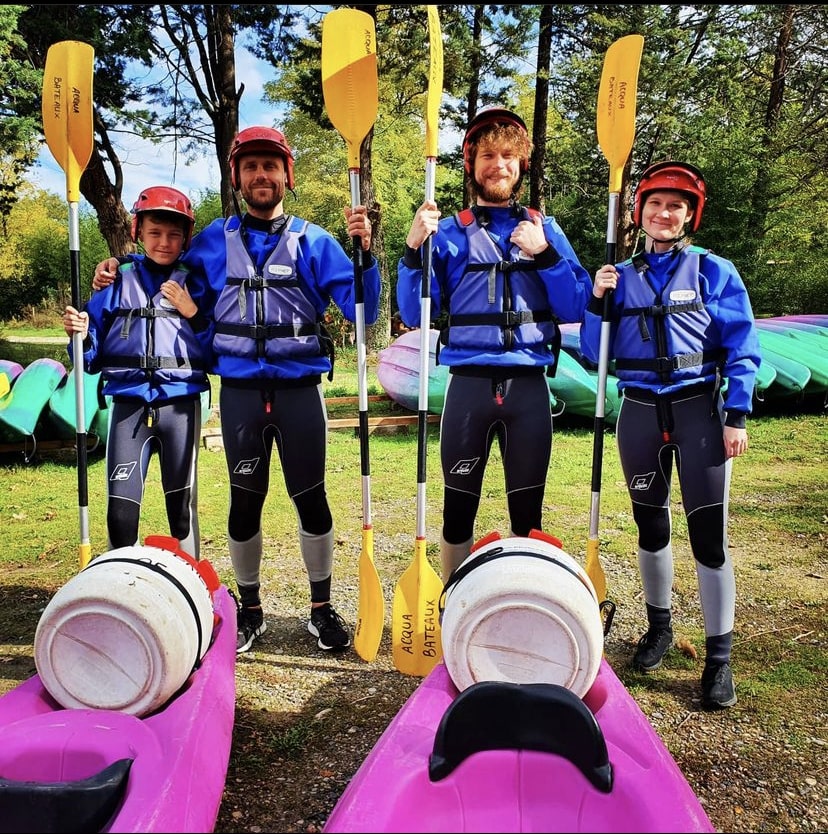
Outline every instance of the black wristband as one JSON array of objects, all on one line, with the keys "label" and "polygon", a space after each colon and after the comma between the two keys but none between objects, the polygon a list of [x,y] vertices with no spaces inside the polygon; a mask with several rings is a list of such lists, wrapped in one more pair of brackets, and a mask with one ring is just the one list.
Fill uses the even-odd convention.
[{"label": "black wristband", "polygon": [[725,425],[729,427],[742,429],[746,428],[746,413],[738,411],[726,411]]},{"label": "black wristband", "polygon": [[592,294],[587,307],[588,312],[592,313],[599,316],[603,315],[604,301],[603,297],[599,298]]},{"label": "black wristband", "polygon": [[560,259],[560,255],[552,244],[549,244],[546,249],[534,256],[535,265],[539,268],[549,268],[555,265]]},{"label": "black wristband", "polygon": [[421,252],[419,249],[415,249],[406,245],[404,254],[402,259],[404,266],[414,269],[419,269],[423,267]]}]

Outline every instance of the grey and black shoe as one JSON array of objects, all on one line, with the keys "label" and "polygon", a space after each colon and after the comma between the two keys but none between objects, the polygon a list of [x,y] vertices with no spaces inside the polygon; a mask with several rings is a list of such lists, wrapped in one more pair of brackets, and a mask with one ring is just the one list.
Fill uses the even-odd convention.
[{"label": "grey and black shoe", "polygon": [[633,667],[639,672],[652,672],[661,666],[663,658],[673,641],[673,633],[671,627],[657,627],[651,626],[648,630],[639,640],[633,659]]},{"label": "grey and black shoe", "polygon": [[247,652],[251,647],[255,639],[265,633],[267,627],[263,615],[262,608],[251,608],[239,606],[237,610],[237,653]]},{"label": "grey and black shoe", "polygon": [[345,621],[334,609],[329,602],[320,606],[311,608],[311,614],[307,627],[309,632],[318,639],[317,646],[324,651],[337,651],[342,650],[350,646],[350,640]]},{"label": "grey and black shoe", "polygon": [[737,700],[730,664],[726,662],[716,664],[710,663],[705,665],[701,678],[702,700],[702,707],[706,710],[718,710],[728,708],[734,705]]}]

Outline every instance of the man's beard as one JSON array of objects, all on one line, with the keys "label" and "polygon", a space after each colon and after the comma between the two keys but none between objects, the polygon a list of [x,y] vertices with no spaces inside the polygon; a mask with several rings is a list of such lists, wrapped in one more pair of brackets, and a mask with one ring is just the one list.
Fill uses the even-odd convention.
[{"label": "man's beard", "polygon": [[[242,191],[242,195],[248,206],[260,211],[269,211],[275,208],[281,203],[284,197],[284,188],[278,185],[269,184],[266,188],[259,186],[246,188]],[[258,192],[266,193],[267,196],[259,197],[252,196]]]},{"label": "man's beard", "polygon": [[514,194],[513,184],[505,180],[501,180],[495,185],[476,183],[478,194],[480,198],[489,203],[503,203],[509,201]]}]

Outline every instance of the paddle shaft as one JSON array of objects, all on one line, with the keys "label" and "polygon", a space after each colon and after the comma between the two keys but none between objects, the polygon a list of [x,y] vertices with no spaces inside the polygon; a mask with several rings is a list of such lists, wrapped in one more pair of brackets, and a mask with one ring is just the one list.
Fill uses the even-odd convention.
[{"label": "paddle shaft", "polygon": [[[356,336],[360,456],[361,462],[363,529],[371,529],[372,524],[368,416],[367,381],[367,356],[364,305],[364,285],[361,238],[355,236],[352,240],[353,246],[355,317]],[[351,168],[349,172],[351,203],[352,209],[360,204],[360,170]]]},{"label": "paddle shaft", "polygon": [[[76,332],[72,336],[73,348],[73,372],[76,394],[75,404],[76,420],[76,444],[80,548],[79,561],[82,569],[91,559],[90,528],[88,508],[88,472],[87,441],[84,390],[83,335]],[[72,304],[77,309],[81,309],[79,225],[77,202],[70,202],[69,207],[69,236]]]},{"label": "paddle shaft", "polygon": [[[609,358],[611,291],[606,291],[603,297],[602,320],[599,346],[597,380],[596,403],[594,422],[593,451],[591,481],[591,501],[589,531],[589,539],[598,540],[598,523],[600,512],[600,496],[602,473],[606,394]],[[613,193],[609,193],[606,254],[606,263],[615,263],[617,243],[617,224],[619,200],[620,195]]]},{"label": "paddle shaft", "polygon": [[[433,240],[430,234],[423,245],[422,259],[423,263],[421,285],[420,316],[420,353],[418,407],[417,491],[417,511],[416,534],[417,538],[426,538],[426,488],[427,466],[428,413],[431,306],[430,286],[433,254]],[[434,201],[435,188],[436,158],[427,156],[425,172],[425,192],[427,201]]]}]

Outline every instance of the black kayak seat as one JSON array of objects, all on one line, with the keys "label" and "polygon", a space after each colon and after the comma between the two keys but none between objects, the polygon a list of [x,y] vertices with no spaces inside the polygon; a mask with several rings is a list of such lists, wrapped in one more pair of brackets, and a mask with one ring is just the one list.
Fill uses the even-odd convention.
[{"label": "black kayak seat", "polygon": [[133,759],[123,758],[109,765],[98,773],[86,779],[68,782],[51,782],[17,781],[0,777],[0,834],[77,834],[102,831],[122,804]]},{"label": "black kayak seat", "polygon": [[459,694],[444,713],[437,730],[429,763],[429,778],[433,783],[447,777],[467,757],[486,750],[530,750],[555,754],[565,758],[577,767],[595,788],[605,793],[612,791],[613,774],[603,733],[594,715],[582,700],[570,690],[558,684],[544,683],[521,684],[496,681],[482,681],[471,685]]}]

